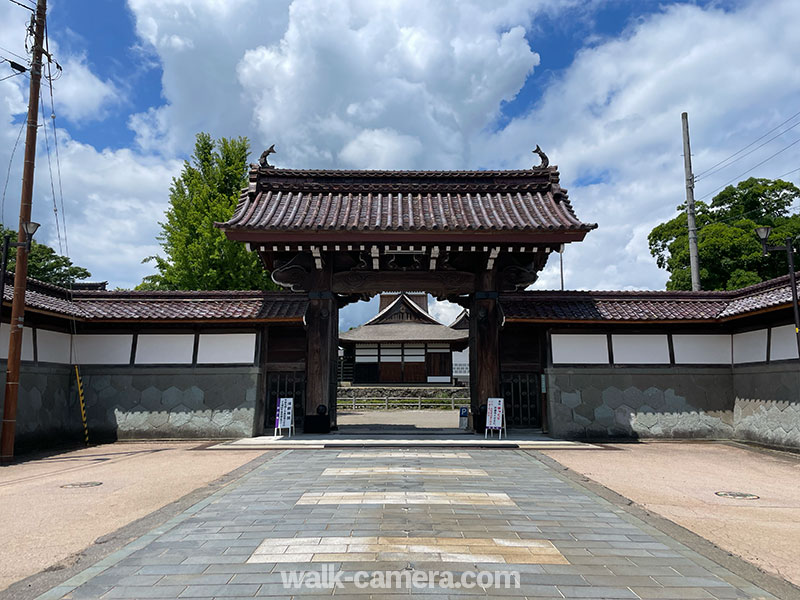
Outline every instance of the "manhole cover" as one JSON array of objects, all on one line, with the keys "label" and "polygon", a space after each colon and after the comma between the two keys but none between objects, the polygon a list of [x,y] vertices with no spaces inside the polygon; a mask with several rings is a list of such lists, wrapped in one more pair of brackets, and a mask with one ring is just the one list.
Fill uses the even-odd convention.
[{"label": "manhole cover", "polygon": [[721,497],[735,499],[759,499],[759,496],[750,493],[730,491],[718,491],[714,493]]},{"label": "manhole cover", "polygon": [[95,482],[81,482],[71,483],[60,486],[62,488],[87,488],[96,487],[102,485],[102,482],[98,482],[94,481]]}]

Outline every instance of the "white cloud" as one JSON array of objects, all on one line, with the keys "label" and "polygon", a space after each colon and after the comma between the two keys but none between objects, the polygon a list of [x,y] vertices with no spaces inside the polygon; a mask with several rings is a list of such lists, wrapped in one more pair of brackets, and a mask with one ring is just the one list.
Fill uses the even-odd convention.
[{"label": "white cloud", "polygon": [[[546,90],[540,103],[526,116],[513,120],[500,134],[486,134],[473,142],[488,163],[495,156],[502,164],[525,167],[520,150],[538,142],[562,168],[562,178],[581,219],[600,223],[599,229],[568,251],[567,287],[592,288],[663,287],[667,274],[657,269],[648,252],[646,236],[652,226],[673,216],[675,209],[684,199],[680,114],[689,111],[695,172],[699,173],[796,112],[796,99],[800,93],[800,74],[793,61],[800,51],[800,39],[795,35],[800,19],[794,1],[778,0],[770,2],[754,2],[731,11],[681,4],[638,22],[624,36],[582,50],[568,69]],[[799,136],[792,133],[718,176],[698,180],[697,195],[702,196]],[[797,154],[787,153],[751,174],[773,178],[796,166]],[[552,259],[536,287],[554,287],[558,283],[556,259]],[[581,178],[602,174],[598,183],[580,186]]]},{"label": "white cloud", "polygon": [[205,131],[216,137],[252,136],[252,106],[245,100],[237,80],[236,66],[247,49],[279,39],[285,29],[288,18],[288,0],[273,0],[267,5],[256,0],[201,0],[189,2],[182,0],[129,0],[128,4],[133,14],[137,32],[147,49],[157,57],[162,67],[162,94],[166,103],[130,117],[129,124],[135,133],[139,148],[145,152],[159,153],[166,157],[189,153],[193,146],[196,132]]},{"label": "white cloud", "polygon": [[368,129],[362,131],[352,140],[346,144],[339,154],[340,160],[344,166],[352,168],[381,169],[395,169],[412,168],[418,161],[423,148],[421,142],[416,137],[400,134],[392,129]]},{"label": "white cloud", "polygon": [[58,100],[57,111],[77,125],[84,125],[86,121],[101,121],[106,117],[110,108],[122,101],[121,93],[115,84],[109,80],[103,80],[93,73],[87,64],[84,56],[66,58],[63,64],[63,75],[53,83],[55,96]]},{"label": "white cloud", "polygon": [[278,165],[326,167],[462,168],[470,162],[468,140],[497,119],[501,102],[513,99],[539,60],[526,41],[524,25],[528,23],[534,8],[523,2],[503,2],[493,11],[482,10],[483,3],[376,2],[342,1],[322,4],[308,0],[297,0],[290,6],[288,28],[280,40],[247,51],[238,66],[239,81],[253,110],[253,118],[262,144],[275,142],[279,148]]},{"label": "white cloud", "polygon": [[[153,272],[151,264],[141,264],[141,259],[160,251],[156,237],[160,231],[158,223],[166,209],[171,178],[179,173],[182,164],[178,160],[165,161],[159,157],[147,156],[126,149],[98,151],[91,146],[70,139],[66,130],[59,132],[61,146],[60,153],[69,247],[73,262],[89,269],[95,279],[109,280],[113,286],[132,287],[141,282],[142,277]],[[58,248],[49,177],[46,168],[41,168],[36,182],[34,208],[34,217],[46,226],[36,239]],[[46,157],[42,151],[37,159],[43,167],[46,163]]]}]

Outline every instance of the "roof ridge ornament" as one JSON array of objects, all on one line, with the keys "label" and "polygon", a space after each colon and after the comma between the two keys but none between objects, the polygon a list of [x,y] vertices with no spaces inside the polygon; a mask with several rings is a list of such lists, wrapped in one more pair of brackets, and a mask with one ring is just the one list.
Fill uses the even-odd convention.
[{"label": "roof ridge ornament", "polygon": [[274,165],[270,165],[268,161],[268,156],[276,152],[275,148],[273,143],[271,146],[262,153],[259,159],[259,163],[258,163],[261,168],[274,169],[275,167]]},{"label": "roof ridge ornament", "polygon": [[549,159],[545,153],[541,149],[537,143],[535,150],[531,151],[539,156],[541,161],[539,165],[534,165],[531,169],[543,169],[549,167]]}]

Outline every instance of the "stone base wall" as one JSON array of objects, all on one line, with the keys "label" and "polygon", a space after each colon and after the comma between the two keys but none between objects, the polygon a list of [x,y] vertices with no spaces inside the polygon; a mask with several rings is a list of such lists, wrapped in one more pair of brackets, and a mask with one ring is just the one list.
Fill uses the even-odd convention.
[{"label": "stone base wall", "polygon": [[773,445],[800,448],[800,369],[796,363],[781,363],[766,365],[735,367],[733,377],[735,438],[758,442]]},{"label": "stone base wall", "polygon": [[164,438],[227,438],[248,437],[254,434],[256,404],[260,373],[258,367],[198,367],[194,368],[170,367],[103,367],[82,367],[90,436],[95,441],[118,439]]},{"label": "stone base wall", "polygon": [[[75,375],[70,366],[22,363],[20,371],[20,385],[17,408],[17,421],[15,431],[15,449],[23,451],[28,449],[52,447],[76,442],[83,439],[83,429],[79,404],[76,397],[71,396],[69,391]],[[0,360],[0,383],[4,390],[7,367],[5,360]],[[2,411],[5,393],[0,398],[0,415]]]},{"label": "stone base wall", "polygon": [[548,417],[551,435],[571,438],[636,437],[662,438],[731,438],[734,432],[733,403],[733,385],[730,367],[708,368],[675,367],[669,368],[630,368],[587,367],[583,368],[550,368],[546,373],[548,384]]}]

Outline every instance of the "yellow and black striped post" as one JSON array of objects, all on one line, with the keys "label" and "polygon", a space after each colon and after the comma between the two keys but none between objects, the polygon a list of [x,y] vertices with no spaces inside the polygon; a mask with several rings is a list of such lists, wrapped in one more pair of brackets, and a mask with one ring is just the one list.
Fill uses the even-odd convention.
[{"label": "yellow and black striped post", "polygon": [[85,405],[85,400],[83,387],[78,365],[75,365],[75,369],[81,414],[85,437],[85,444],[89,446],[89,436]]}]

